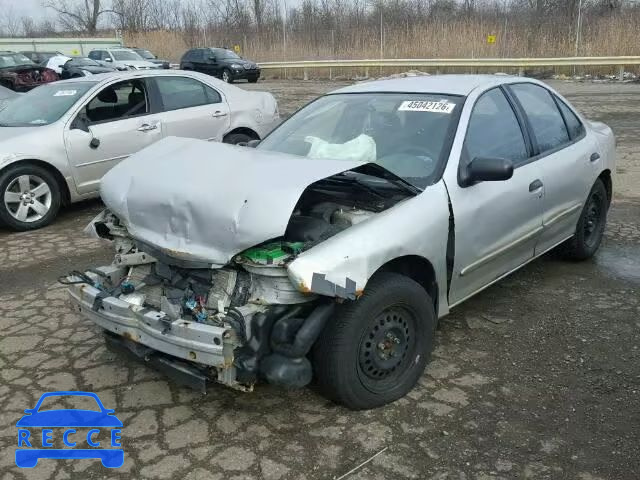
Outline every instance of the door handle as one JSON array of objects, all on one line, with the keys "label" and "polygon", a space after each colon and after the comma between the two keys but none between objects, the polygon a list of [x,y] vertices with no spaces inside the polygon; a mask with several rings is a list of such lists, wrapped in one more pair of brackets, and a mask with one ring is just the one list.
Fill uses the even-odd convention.
[{"label": "door handle", "polygon": [[228,113],[227,112],[217,111],[213,113],[212,112],[212,116],[217,118],[218,117],[224,117],[228,115]]},{"label": "door handle", "polygon": [[539,191],[543,188],[543,184],[541,180],[537,179],[530,183],[529,188],[529,192],[534,193],[538,192]]},{"label": "door handle", "polygon": [[145,132],[153,130],[155,130],[158,128],[158,124],[142,124],[137,130],[141,132]]},{"label": "door handle", "polygon": [[590,157],[590,161],[593,163],[599,160],[601,157],[599,153],[595,152]]}]

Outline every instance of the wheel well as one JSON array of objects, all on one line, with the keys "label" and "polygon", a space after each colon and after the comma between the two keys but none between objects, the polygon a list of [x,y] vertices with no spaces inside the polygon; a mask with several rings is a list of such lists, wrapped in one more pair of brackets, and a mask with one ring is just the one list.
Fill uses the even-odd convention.
[{"label": "wheel well", "polygon": [[613,192],[612,186],[611,171],[607,169],[608,170],[605,170],[600,174],[598,178],[603,182],[606,190],[608,199],[608,203],[610,204],[612,200],[612,196]]},{"label": "wheel well", "polygon": [[376,273],[381,271],[401,274],[410,278],[420,284],[429,295],[433,302],[436,315],[438,311],[438,287],[434,269],[431,263],[426,259],[422,257],[414,255],[410,255],[397,258],[388,262],[378,269]]},{"label": "wheel well", "polygon": [[65,179],[58,169],[46,162],[40,160],[32,159],[22,160],[14,162],[6,166],[5,168],[16,165],[20,165],[29,164],[38,166],[45,169],[51,173],[57,181],[62,195],[62,199],[63,205],[68,205],[70,202],[70,194],[69,190],[68,185]]},{"label": "wheel well", "polygon": [[245,134],[249,136],[253,139],[259,140],[260,138],[258,134],[256,132],[249,128],[245,127],[239,127],[227,133],[224,138],[228,137],[229,135],[236,134]]}]

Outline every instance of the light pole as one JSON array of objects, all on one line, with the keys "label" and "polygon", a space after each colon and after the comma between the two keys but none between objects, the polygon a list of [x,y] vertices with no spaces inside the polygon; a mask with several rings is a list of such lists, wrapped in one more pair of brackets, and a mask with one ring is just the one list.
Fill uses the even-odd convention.
[{"label": "light pole", "polygon": [[576,31],[575,52],[575,57],[577,57],[579,52],[579,45],[581,37],[582,15],[582,6],[583,0],[579,0],[578,11]]}]

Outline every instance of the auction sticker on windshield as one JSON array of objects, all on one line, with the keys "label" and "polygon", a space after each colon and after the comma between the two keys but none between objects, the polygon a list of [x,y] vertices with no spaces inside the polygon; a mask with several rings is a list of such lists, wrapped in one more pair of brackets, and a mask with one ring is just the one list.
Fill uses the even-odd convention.
[{"label": "auction sticker on windshield", "polygon": [[77,92],[77,90],[59,90],[53,95],[57,97],[60,96],[75,96]]},{"label": "auction sticker on windshield", "polygon": [[455,109],[455,104],[445,101],[404,101],[398,108],[399,111],[414,111],[423,112],[444,113],[449,114]]},{"label": "auction sticker on windshield", "polygon": [[[105,408],[96,393],[77,391],[58,391],[43,394],[33,409],[26,409],[23,417],[18,420],[18,447],[15,452],[15,464],[21,468],[34,468],[40,459],[100,459],[104,467],[111,468],[122,467],[124,460],[124,454],[121,442],[121,434],[122,422],[113,414],[114,410]],[[71,405],[76,408],[66,408]]]}]

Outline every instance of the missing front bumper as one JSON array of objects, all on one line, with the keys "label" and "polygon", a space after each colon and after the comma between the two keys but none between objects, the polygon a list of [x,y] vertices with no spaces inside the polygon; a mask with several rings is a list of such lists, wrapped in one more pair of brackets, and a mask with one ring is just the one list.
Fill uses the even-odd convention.
[{"label": "missing front bumper", "polygon": [[[170,320],[164,312],[137,306],[112,296],[105,296],[103,291],[85,283],[72,285],[68,289],[72,304],[85,317],[107,331],[141,345],[177,358],[220,369],[233,368],[233,334],[226,328],[200,323],[185,319]],[[90,272],[85,272],[88,276],[98,281],[100,277]]]}]

